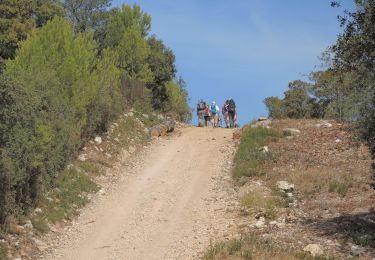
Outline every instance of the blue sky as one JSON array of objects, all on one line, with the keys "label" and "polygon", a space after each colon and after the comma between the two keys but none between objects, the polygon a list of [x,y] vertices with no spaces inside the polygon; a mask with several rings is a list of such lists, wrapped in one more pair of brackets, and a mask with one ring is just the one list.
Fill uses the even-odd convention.
[{"label": "blue sky", "polygon": [[242,124],[267,113],[262,101],[267,96],[282,96],[289,82],[295,79],[306,79],[306,75],[320,65],[318,57],[326,48],[334,42],[341,29],[337,20],[337,15],[342,14],[343,8],[353,9],[353,0],[341,0],[343,6],[339,9],[330,7],[330,0],[192,0],[115,0],[112,5],[117,6],[124,3],[131,4],[135,3],[152,16],[152,32],[162,39],[166,45],[176,53],[178,74],[185,79],[191,99],[191,104],[193,108],[200,97],[208,101],[215,100],[221,105],[226,98],[233,97],[238,107],[239,120]]}]

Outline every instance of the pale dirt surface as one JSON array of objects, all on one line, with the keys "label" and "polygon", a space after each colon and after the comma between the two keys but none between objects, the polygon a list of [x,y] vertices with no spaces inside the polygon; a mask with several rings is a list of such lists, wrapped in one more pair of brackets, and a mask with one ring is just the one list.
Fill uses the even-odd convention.
[{"label": "pale dirt surface", "polygon": [[140,154],[131,165],[127,162],[122,162],[117,180],[93,198],[86,208],[82,210],[80,216],[70,225],[45,238],[46,251],[37,258],[53,259],[197,259],[208,246],[218,240],[231,238],[236,232],[235,214],[238,204],[230,176],[234,151],[232,140],[233,131],[226,129],[209,129],[189,127],[181,129],[180,133],[166,139],[160,139]]}]

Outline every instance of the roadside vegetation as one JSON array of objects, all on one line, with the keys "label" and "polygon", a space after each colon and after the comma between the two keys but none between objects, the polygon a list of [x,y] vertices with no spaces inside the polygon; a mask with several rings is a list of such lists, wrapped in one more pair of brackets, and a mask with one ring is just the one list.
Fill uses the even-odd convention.
[{"label": "roadside vegetation", "polygon": [[[324,52],[321,57],[323,65],[320,70],[311,72],[308,81],[294,80],[288,86],[283,98],[273,96],[266,98],[264,102],[269,112],[269,116],[275,119],[290,118],[300,119],[305,118],[320,118],[333,119],[343,122],[351,122],[357,136],[368,142],[374,160],[375,157],[375,107],[374,69],[375,45],[373,38],[375,31],[374,23],[375,11],[375,0],[365,1],[355,0],[356,9],[352,11],[347,11],[338,19],[344,30],[338,37],[335,43]],[[336,8],[340,8],[340,1],[331,1],[331,5]],[[338,190],[332,186],[331,190]],[[375,174],[375,163],[373,167]]]},{"label": "roadside vegetation", "polygon": [[219,243],[210,246],[210,247],[207,251],[202,258],[206,260],[231,259],[243,259],[247,260],[258,259],[270,259],[293,260],[301,259],[302,260],[332,260],[335,258],[323,257],[314,257],[304,252],[300,252],[292,248],[282,247],[276,244],[270,239],[261,238],[258,234],[250,234],[237,239],[231,240],[227,242]]},{"label": "roadside vegetation", "polygon": [[[5,0],[0,3],[0,12],[5,13],[0,23],[0,161],[0,225],[5,231],[10,219],[22,220],[24,216],[33,214],[32,224],[41,232],[48,230],[48,222],[56,222],[71,215],[87,201],[85,194],[98,190],[92,177],[101,173],[103,166],[108,166],[104,158],[100,163],[89,161],[73,164],[77,156],[93,137],[113,131],[114,136],[124,148],[130,145],[129,136],[135,135],[142,143],[148,138],[143,129],[161,122],[155,114],[167,114],[178,120],[189,121],[191,116],[185,83],[176,77],[175,58],[173,51],[154,35],[150,35],[151,17],[136,5],[110,9],[111,0],[89,1],[44,1],[30,0],[27,5],[24,0]],[[134,118],[123,119],[123,114],[134,106],[136,113]],[[113,146],[101,148],[114,154],[119,153]],[[111,128],[112,123],[120,120],[119,127]],[[137,125],[136,117],[141,119],[142,128]],[[38,214],[33,213],[36,207],[42,209]]]},{"label": "roadside vegetation", "polygon": [[233,174],[234,179],[240,179],[242,176],[247,177],[258,176],[263,174],[258,167],[261,163],[268,159],[272,157],[272,154],[264,150],[264,146],[271,141],[275,142],[283,135],[274,129],[270,128],[257,127],[257,128],[246,127],[241,135],[240,144],[235,156],[235,164]]}]

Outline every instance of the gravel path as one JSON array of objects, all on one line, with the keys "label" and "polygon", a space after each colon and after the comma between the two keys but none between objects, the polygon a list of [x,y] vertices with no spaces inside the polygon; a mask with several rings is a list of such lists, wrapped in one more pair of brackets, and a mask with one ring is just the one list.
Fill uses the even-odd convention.
[{"label": "gravel path", "polygon": [[181,130],[181,134],[165,139],[159,140],[141,154],[134,165],[120,168],[118,180],[102,193],[95,196],[90,203],[73,223],[49,238],[49,252],[43,255],[43,259],[157,259],[197,259],[206,248],[217,239],[230,238],[235,232],[234,210],[237,206],[236,194],[231,183],[230,172],[233,157],[232,130],[224,129],[208,129],[188,127]]}]

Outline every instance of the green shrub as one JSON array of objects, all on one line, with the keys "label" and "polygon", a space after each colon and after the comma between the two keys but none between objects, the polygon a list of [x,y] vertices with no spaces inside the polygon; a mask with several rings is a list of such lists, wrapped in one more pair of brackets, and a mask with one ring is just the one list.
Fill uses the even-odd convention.
[{"label": "green shrub", "polygon": [[187,122],[191,120],[192,116],[191,110],[188,103],[188,93],[184,87],[184,84],[180,84],[170,81],[166,86],[167,90],[168,102],[166,107],[166,111],[173,117],[179,121],[183,122]]},{"label": "green shrub", "polygon": [[341,197],[345,197],[349,189],[353,186],[353,182],[352,178],[348,177],[341,180],[331,180],[329,183],[329,192],[334,192],[338,193]]},{"label": "green shrub", "polygon": [[269,159],[271,155],[269,152],[263,152],[261,148],[269,142],[274,141],[281,137],[281,134],[274,129],[269,129],[261,127],[255,128],[249,128],[251,127],[245,129],[241,137],[240,146],[237,151],[235,157],[235,164],[234,168],[233,175],[236,179],[238,179],[243,176],[247,176],[248,177],[261,175],[262,173],[258,171],[258,166],[263,162]]},{"label": "green shrub", "polygon": [[50,187],[68,162],[88,138],[96,133],[105,131],[109,122],[114,119],[122,110],[122,101],[119,80],[119,71],[114,64],[114,57],[106,50],[102,51],[102,56],[98,59],[97,46],[90,33],[75,34],[71,25],[62,18],[55,18],[45,26],[35,31],[22,45],[18,50],[15,59],[8,61],[0,89],[1,102],[0,121],[0,177],[2,181],[0,185],[0,222],[4,223],[5,217],[10,214],[26,214],[29,208],[33,207],[41,194],[42,186]]}]

